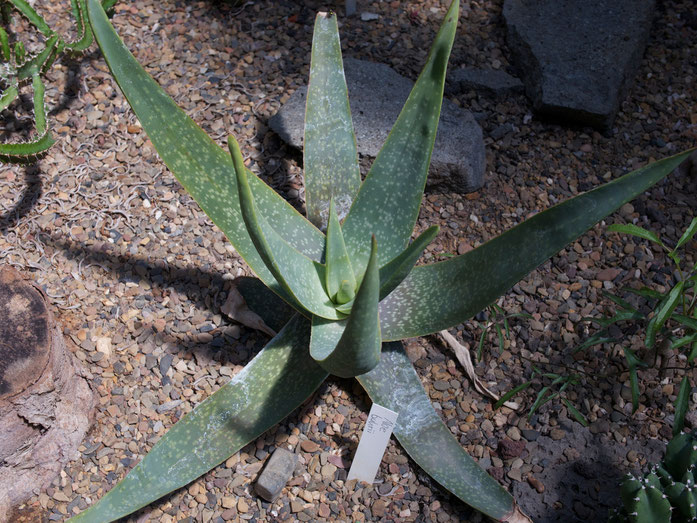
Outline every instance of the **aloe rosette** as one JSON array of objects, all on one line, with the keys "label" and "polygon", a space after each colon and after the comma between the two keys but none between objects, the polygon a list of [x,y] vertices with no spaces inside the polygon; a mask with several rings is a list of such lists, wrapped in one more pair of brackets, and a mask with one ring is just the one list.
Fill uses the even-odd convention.
[{"label": "aloe rosette", "polygon": [[[89,20],[110,69],[164,162],[274,295],[271,299],[255,284],[239,286],[249,306],[270,325],[281,325],[280,331],[239,374],[171,428],[120,483],[74,520],[103,522],[122,517],[199,477],[284,418],[310,396],[329,374],[356,378],[374,401],[399,413],[395,435],[408,454],[430,475],[461,500],[499,521],[526,521],[509,493],[471,459],[437,415],[399,340],[436,332],[467,320],[598,221],[658,181],[686,158],[688,152],[657,162],[539,214],[469,253],[435,264],[414,266],[424,249],[439,231],[434,226],[410,242],[419,210],[439,118],[447,62],[455,35],[459,8],[457,0],[450,6],[424,67],[391,132],[365,179],[361,182],[335,14],[319,13],[315,22],[305,124],[304,157],[307,219],[246,168],[238,144],[231,136],[225,153],[174,103],[136,61],[113,30],[97,0],[88,0]],[[293,308],[277,309],[271,304],[279,297]]]}]

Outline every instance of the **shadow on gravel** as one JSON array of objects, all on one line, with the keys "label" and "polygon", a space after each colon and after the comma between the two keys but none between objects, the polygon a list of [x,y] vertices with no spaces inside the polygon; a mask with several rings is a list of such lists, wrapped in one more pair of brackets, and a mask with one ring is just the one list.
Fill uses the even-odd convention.
[{"label": "shadow on gravel", "polygon": [[43,186],[41,176],[41,170],[38,164],[24,165],[24,189],[20,198],[13,208],[0,215],[0,233],[5,233],[16,226],[21,219],[29,214],[31,210],[37,203],[43,193]]}]

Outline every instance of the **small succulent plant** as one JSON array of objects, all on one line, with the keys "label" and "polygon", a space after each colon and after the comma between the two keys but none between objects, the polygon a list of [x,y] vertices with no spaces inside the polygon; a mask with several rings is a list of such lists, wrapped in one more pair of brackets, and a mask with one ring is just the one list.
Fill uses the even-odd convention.
[{"label": "small succulent plant", "polygon": [[439,263],[415,266],[423,250],[439,231],[433,226],[410,242],[419,211],[440,113],[447,62],[455,36],[459,9],[458,0],[451,4],[424,67],[394,127],[366,177],[361,181],[335,14],[320,13],[315,22],[305,125],[304,160],[307,219],[245,167],[240,147],[231,136],[226,154],[172,101],[127,50],[110,25],[97,0],[87,0],[90,23],[110,69],[162,159],[262,281],[296,312],[289,316],[271,314],[276,309],[253,288],[239,288],[250,308],[270,322],[280,324],[278,333],[240,373],[173,426],[119,484],[74,520],[103,522],[122,517],[195,480],[293,412],[330,374],[356,378],[375,402],[399,413],[394,433],[409,455],[431,476],[460,499],[499,521],[527,521],[508,492],[470,458],[436,413],[399,340],[429,334],[457,325],[476,314],[527,274],[610,213],[671,172],[689,153],[684,153],[643,168],[539,214],[469,253]]},{"label": "small succulent plant", "polygon": [[[0,143],[0,159],[9,162],[20,162],[32,159],[49,149],[55,142],[49,129],[44,100],[45,88],[42,77],[63,52],[76,53],[84,52],[92,43],[94,38],[86,19],[86,0],[71,0],[71,10],[76,22],[78,35],[75,41],[69,42],[65,40],[50,27],[39,13],[25,0],[0,0],[0,17],[4,27],[0,27],[0,107],[0,112],[8,107],[19,97],[21,86],[31,83],[35,130],[35,136],[29,141],[18,143]],[[28,53],[22,41],[17,38],[11,46],[12,35],[9,31],[13,9],[25,18],[31,26],[40,33],[45,40],[41,49],[34,53]],[[103,0],[103,8],[110,9],[116,0]]]},{"label": "small succulent plant", "polygon": [[697,521],[697,486],[695,482],[697,478],[697,430],[691,433],[680,433],[668,443],[664,460],[659,464],[653,466],[647,474],[642,477],[628,476],[622,484],[620,490],[624,508],[610,515],[610,523],[630,522],[645,523]]}]

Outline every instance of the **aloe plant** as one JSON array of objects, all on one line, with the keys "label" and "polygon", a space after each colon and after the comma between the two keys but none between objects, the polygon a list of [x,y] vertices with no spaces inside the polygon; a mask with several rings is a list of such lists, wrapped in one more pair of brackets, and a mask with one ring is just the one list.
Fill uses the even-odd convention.
[{"label": "aloe plant", "polygon": [[270,325],[286,323],[245,369],[171,428],[129,474],[91,508],[75,517],[75,521],[110,521],[126,515],[199,477],[294,411],[330,374],[356,378],[374,401],[399,413],[395,435],[409,455],[430,475],[460,499],[499,521],[527,521],[509,494],[471,459],[439,418],[398,340],[436,332],[467,320],[599,220],[661,179],[687,158],[688,152],[657,162],[539,214],[467,254],[437,263],[415,267],[417,260],[439,229],[432,227],[410,242],[421,202],[440,111],[446,67],[458,20],[459,0],[451,4],[423,70],[387,140],[363,183],[360,178],[335,14],[319,13],[315,23],[306,116],[304,155],[307,219],[246,168],[237,142],[230,136],[228,155],[194,123],[138,64],[113,30],[97,0],[88,0],[89,20],[110,69],[164,162],[265,284],[296,311],[290,317],[273,315],[275,310],[254,284],[239,287],[250,307],[265,304],[258,312]]},{"label": "aloe plant", "polygon": [[[94,38],[86,19],[86,0],[71,0],[71,10],[77,26],[77,38],[73,41],[66,41],[49,26],[41,15],[25,0],[0,0],[0,10],[3,24],[8,28],[0,27],[0,87],[2,91],[0,95],[0,111],[6,109],[19,96],[21,87],[26,84],[31,84],[35,129],[35,136],[28,141],[16,143],[0,143],[0,160],[11,162],[20,162],[29,160],[47,151],[55,142],[48,125],[44,99],[45,88],[42,76],[63,52],[75,54],[83,52],[92,44]],[[17,39],[11,47],[11,33],[8,33],[12,9],[18,12],[45,40],[41,49],[32,54],[28,54],[22,42]],[[110,9],[117,0],[103,0],[104,9]]]}]

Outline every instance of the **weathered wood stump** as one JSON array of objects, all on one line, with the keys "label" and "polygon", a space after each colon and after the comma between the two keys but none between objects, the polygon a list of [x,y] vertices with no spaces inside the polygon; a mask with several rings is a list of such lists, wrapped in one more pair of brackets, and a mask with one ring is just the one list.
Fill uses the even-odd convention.
[{"label": "weathered wood stump", "polygon": [[0,521],[8,521],[11,509],[49,485],[67,461],[79,457],[77,449],[92,421],[96,400],[80,364],[67,348],[60,329],[56,324],[40,289],[10,267],[0,267]]}]

